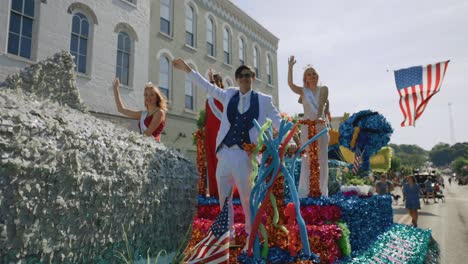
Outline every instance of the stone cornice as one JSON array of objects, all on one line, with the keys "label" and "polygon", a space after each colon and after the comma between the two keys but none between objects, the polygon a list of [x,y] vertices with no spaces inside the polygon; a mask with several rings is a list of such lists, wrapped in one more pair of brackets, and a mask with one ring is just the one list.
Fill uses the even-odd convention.
[{"label": "stone cornice", "polygon": [[209,10],[229,23],[235,28],[239,31],[243,33],[254,40],[262,46],[268,49],[273,53],[276,54],[278,47],[279,39],[264,27],[243,11],[229,0],[196,0],[196,2],[204,6]]}]

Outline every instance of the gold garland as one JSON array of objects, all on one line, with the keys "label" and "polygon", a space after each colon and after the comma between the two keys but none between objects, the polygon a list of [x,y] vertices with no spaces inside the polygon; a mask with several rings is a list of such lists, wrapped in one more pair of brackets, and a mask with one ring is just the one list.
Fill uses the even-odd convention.
[{"label": "gold garland", "polygon": [[205,138],[205,130],[202,128],[195,132],[197,158],[196,158],[199,177],[198,186],[198,192],[201,196],[206,194],[206,171],[207,167],[206,160],[206,153],[204,140]]},{"label": "gold garland", "polygon": [[[321,197],[320,184],[320,173],[318,157],[318,143],[319,142],[315,141],[309,145],[307,149],[307,153],[309,157],[309,168],[310,172],[309,177],[309,197]],[[298,121],[300,124],[307,125],[308,129],[308,138],[310,139],[317,134],[316,124],[315,120],[305,119],[307,120],[300,120]]]}]

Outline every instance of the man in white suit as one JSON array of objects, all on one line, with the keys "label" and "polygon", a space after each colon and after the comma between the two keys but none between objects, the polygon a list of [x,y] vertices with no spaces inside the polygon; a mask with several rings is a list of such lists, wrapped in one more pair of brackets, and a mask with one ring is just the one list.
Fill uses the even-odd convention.
[{"label": "man in white suit", "polygon": [[[226,89],[221,89],[211,83],[201,76],[198,72],[194,71],[181,59],[175,59],[173,63],[174,68],[186,72],[190,80],[198,87],[221,102],[225,110],[222,115],[220,127],[216,141],[216,147],[218,162],[216,174],[219,195],[220,207],[222,208],[224,202],[234,184],[237,186],[240,198],[245,215],[245,230],[250,235],[251,223],[251,217],[249,204],[249,200],[252,187],[251,184],[252,164],[247,152],[243,150],[243,143],[257,143],[258,131],[254,126],[253,121],[255,118],[261,126],[269,117],[273,122],[273,127],[278,129],[281,121],[280,114],[273,104],[271,96],[258,92],[252,91],[252,84],[255,79],[255,72],[248,66],[242,65],[235,71],[235,77],[239,87],[230,87]],[[232,203],[229,203],[229,218],[231,230],[234,228],[233,211]]]}]

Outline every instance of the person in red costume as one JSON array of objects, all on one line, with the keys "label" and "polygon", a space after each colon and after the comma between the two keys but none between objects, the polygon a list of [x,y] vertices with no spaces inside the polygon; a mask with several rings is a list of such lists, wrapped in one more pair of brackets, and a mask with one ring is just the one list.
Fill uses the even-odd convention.
[{"label": "person in red costume", "polygon": [[115,78],[113,84],[115,101],[118,111],[128,117],[135,119],[140,120],[138,125],[141,133],[149,137],[154,137],[157,142],[160,142],[160,135],[164,129],[165,125],[165,120],[167,108],[167,101],[166,99],[155,85],[151,83],[146,83],[144,90],[144,102],[146,111],[136,111],[125,108],[122,102],[119,89],[120,83],[118,78]]},{"label": "person in red costume", "polygon": [[[217,160],[216,153],[216,139],[220,125],[220,121],[222,117],[223,107],[222,103],[210,96],[206,101],[206,109],[205,130],[206,134],[205,141],[205,145],[207,165],[208,182],[209,192],[210,197],[219,197],[218,193],[216,177]],[[224,89],[222,78],[219,74],[214,74],[210,67],[209,74],[209,79],[211,83],[219,87]]]}]

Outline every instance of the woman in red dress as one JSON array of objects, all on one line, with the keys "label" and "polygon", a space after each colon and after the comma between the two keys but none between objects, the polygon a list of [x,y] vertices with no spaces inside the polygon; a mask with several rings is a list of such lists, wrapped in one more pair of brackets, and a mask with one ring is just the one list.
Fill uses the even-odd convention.
[{"label": "woman in red dress", "polygon": [[[218,197],[218,193],[216,177],[217,160],[216,155],[216,139],[217,135],[220,125],[220,121],[222,117],[223,107],[222,103],[215,99],[211,97],[206,100],[206,110],[205,129],[206,133],[205,142],[205,146],[207,165],[208,183],[209,189],[209,193],[210,197]],[[209,74],[210,82],[221,88],[224,88],[222,77],[218,74],[213,74],[212,69],[210,69]]]},{"label": "woman in red dress", "polygon": [[140,120],[138,125],[141,133],[147,136],[154,137],[157,142],[160,142],[160,136],[165,126],[165,122],[167,107],[167,101],[156,86],[151,83],[146,83],[144,90],[144,103],[147,111],[136,111],[125,108],[121,99],[119,89],[120,83],[117,78],[113,81],[114,95],[118,111],[124,115],[134,119]]}]

